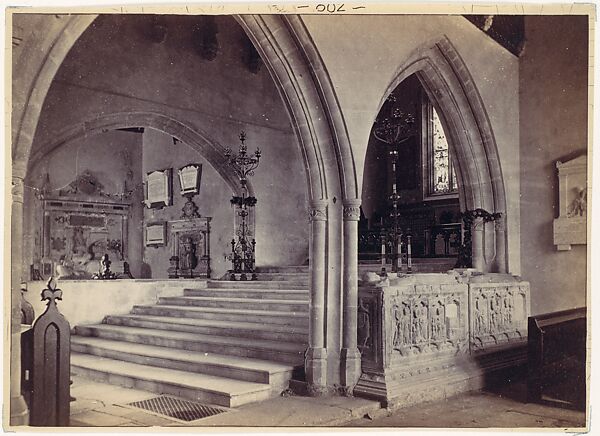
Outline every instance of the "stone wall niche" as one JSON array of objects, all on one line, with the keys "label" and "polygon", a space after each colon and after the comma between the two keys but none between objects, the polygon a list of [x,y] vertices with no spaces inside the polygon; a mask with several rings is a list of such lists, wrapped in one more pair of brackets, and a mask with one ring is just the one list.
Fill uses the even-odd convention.
[{"label": "stone wall niche", "polygon": [[587,156],[583,155],[566,162],[557,161],[556,166],[558,170],[559,188],[559,217],[555,219],[553,224],[554,236],[554,243],[559,251],[570,250],[572,244],[587,244]]},{"label": "stone wall niche", "polygon": [[359,294],[359,315],[358,330],[359,346],[362,356],[362,374],[354,390],[354,395],[376,399],[391,408],[448,397],[457,393],[482,387],[488,376],[498,370],[522,366],[526,360],[527,320],[529,309],[529,284],[506,274],[462,274],[451,272],[447,274],[416,274],[382,281],[361,284]]},{"label": "stone wall niche", "polygon": [[171,255],[170,262],[171,264],[167,270],[169,278],[210,278],[211,274],[210,261],[210,217],[203,217],[191,219],[169,221],[170,233],[170,249]]}]

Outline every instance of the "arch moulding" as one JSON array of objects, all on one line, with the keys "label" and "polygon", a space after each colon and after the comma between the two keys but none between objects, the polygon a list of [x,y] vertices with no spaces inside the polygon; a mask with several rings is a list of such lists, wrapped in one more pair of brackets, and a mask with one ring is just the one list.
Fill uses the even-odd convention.
[{"label": "arch moulding", "polygon": [[[435,42],[430,42],[412,53],[403,65],[398,69],[380,101],[380,108],[384,103],[386,98],[402,81],[412,74],[416,74],[430,99],[436,107],[449,138],[449,144],[456,158],[455,162],[459,184],[459,197],[462,210],[484,209],[491,213],[498,212],[502,214],[502,222],[506,220],[506,200],[504,182],[496,142],[492,131],[491,124],[480,95],[466,65],[449,40],[445,37]],[[504,226],[488,223],[477,229],[482,239],[479,244],[474,237],[474,265],[478,270],[489,271],[506,272],[508,268],[508,260],[506,255],[507,237]]]},{"label": "arch moulding", "polygon": [[[332,85],[314,44],[299,19],[276,16],[243,15],[235,17],[255,45],[276,84],[291,120],[306,168],[308,195],[312,211],[322,213],[324,220],[311,220],[310,267],[311,327],[306,365],[309,383],[317,390],[340,382],[340,360],[342,311],[337,302],[349,307],[357,306],[354,291],[342,298],[342,288],[347,288],[347,283],[342,284],[342,276],[356,278],[356,250],[347,249],[353,246],[342,239],[343,227],[355,225],[355,221],[342,221],[343,204],[351,204],[358,199],[357,178],[351,149],[343,119]],[[13,165],[13,177],[25,177],[33,140],[43,102],[53,79],[69,50],[97,15],[74,16],[61,31],[45,37],[54,38],[52,54],[41,60],[33,83],[20,85],[29,96],[24,105],[24,112],[14,134]],[[50,149],[70,138],[101,130],[163,123],[162,127],[154,126],[190,144],[194,143],[205,151],[205,155],[214,154],[209,160],[217,170],[219,166],[215,161],[219,154],[206,147],[206,141],[170,120],[131,120],[117,120],[115,114],[83,125],[73,126],[62,133],[64,140],[60,138],[43,147]],[[15,246],[22,245],[22,219],[17,219],[16,228]],[[16,377],[10,391],[19,394],[18,381]],[[18,279],[13,279],[13,294],[18,295]],[[13,263],[21,264],[20,250],[13,258]],[[351,356],[354,346],[350,340],[347,354]],[[345,264],[354,271],[341,274]],[[20,303],[15,298],[12,308],[18,308]],[[21,275],[20,271],[13,271],[13,278]],[[17,351],[12,357],[16,361],[20,357]],[[317,302],[328,301],[327,308]],[[37,153],[32,162],[39,160]],[[12,322],[19,322],[14,316]]]},{"label": "arch moulding", "polygon": [[[93,118],[69,127],[54,136],[52,141],[41,145],[30,157],[28,166],[29,170],[33,169],[46,155],[67,142],[108,131],[125,128],[144,127],[156,129],[174,137],[188,145],[200,153],[213,167],[226,182],[236,195],[241,195],[241,186],[238,178],[228,165],[224,152],[225,148],[205,133],[196,128],[191,127],[179,121],[162,114],[154,112],[133,111],[135,112],[117,113],[109,114]],[[252,184],[248,181],[248,194],[254,196]]]}]

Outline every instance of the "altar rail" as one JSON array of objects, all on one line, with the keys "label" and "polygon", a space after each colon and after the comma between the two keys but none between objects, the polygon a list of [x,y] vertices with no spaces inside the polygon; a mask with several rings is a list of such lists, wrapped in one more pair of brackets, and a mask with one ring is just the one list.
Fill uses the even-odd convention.
[{"label": "altar rail", "polygon": [[416,274],[373,283],[362,283],[359,289],[358,332],[358,343],[362,356],[362,374],[353,394],[379,400],[389,407],[442,398],[463,391],[480,388],[489,376],[497,370],[520,366],[526,362],[527,322],[529,311],[529,283],[505,274],[462,274],[455,271],[447,274]]}]

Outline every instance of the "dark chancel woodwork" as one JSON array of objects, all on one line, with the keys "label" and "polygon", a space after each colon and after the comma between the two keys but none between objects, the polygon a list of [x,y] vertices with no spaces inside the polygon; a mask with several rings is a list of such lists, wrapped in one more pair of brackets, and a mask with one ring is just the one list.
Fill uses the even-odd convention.
[{"label": "dark chancel woodwork", "polygon": [[170,265],[167,271],[169,278],[196,278],[201,277],[210,278],[211,273],[210,262],[210,217],[204,217],[185,220],[178,220],[169,222],[170,232],[171,236],[169,242],[171,252]]},{"label": "dark chancel woodwork", "polygon": [[70,324],[58,310],[56,300],[62,300],[62,291],[57,288],[52,278],[48,281],[47,288],[41,292],[42,300],[48,300],[46,311],[35,321],[33,328],[23,333],[21,340],[22,352],[23,392],[30,409],[30,426],[68,426],[70,411]]},{"label": "dark chancel woodwork", "polygon": [[[405,231],[410,230],[413,256],[418,258],[423,257],[445,257],[458,256],[461,244],[462,230],[458,205],[449,204],[433,205],[424,203],[399,207],[398,227]],[[359,224],[359,260],[380,260],[381,246],[381,236],[385,234],[392,225],[389,219],[381,220],[370,225],[365,218],[361,217]],[[392,246],[389,242],[386,247],[386,255],[391,263]]]},{"label": "dark chancel woodwork", "polygon": [[[586,349],[587,309],[585,307],[575,309],[528,317],[528,402],[539,402],[545,399],[545,393],[553,390],[557,382],[562,382],[570,387],[565,393],[565,389],[554,392],[552,396],[564,397],[558,399],[561,404],[567,404],[573,407],[584,408],[586,400]],[[571,394],[578,393],[577,397]]]}]

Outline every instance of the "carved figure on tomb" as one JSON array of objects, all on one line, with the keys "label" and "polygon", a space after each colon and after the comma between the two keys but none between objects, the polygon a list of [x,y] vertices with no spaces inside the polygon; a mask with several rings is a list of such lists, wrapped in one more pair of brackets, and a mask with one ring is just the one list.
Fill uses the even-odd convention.
[{"label": "carved figure on tomb", "polygon": [[495,332],[501,329],[502,307],[501,297],[497,294],[490,299],[490,328],[491,332]]},{"label": "carved figure on tomb", "polygon": [[411,331],[411,312],[410,307],[406,303],[402,303],[402,308],[397,305],[394,306],[394,316],[396,324],[393,342],[394,348],[398,347],[411,344],[411,339],[410,335]]},{"label": "carved figure on tomb", "polygon": [[74,279],[83,278],[89,278],[90,274],[96,271],[97,267],[97,263],[93,262],[94,254],[91,246],[86,248],[86,242],[82,227],[75,227],[71,238],[67,239],[66,246],[66,253],[60,257],[59,262],[56,267],[57,278],[70,278]]},{"label": "carved figure on tomb", "polygon": [[505,294],[502,299],[502,305],[501,309],[502,317],[502,326],[505,328],[511,325],[512,321],[512,300],[510,295]]},{"label": "carved figure on tomb", "polygon": [[367,308],[363,299],[359,299],[359,303],[357,324],[358,348],[366,348],[370,346],[371,332],[371,326],[370,315],[368,307]]},{"label": "carved figure on tomb", "polygon": [[475,301],[474,329],[474,333],[478,334],[481,333],[485,333],[487,329],[486,330],[485,315],[483,309],[484,305],[481,299],[478,297]]},{"label": "carved figure on tomb", "polygon": [[182,270],[193,270],[197,265],[197,258],[195,253],[196,249],[195,245],[191,237],[186,237],[183,241],[182,248],[182,252],[180,256],[179,263],[179,268]]},{"label": "carved figure on tomb", "polygon": [[401,323],[401,336],[403,344],[411,344],[411,339],[410,335],[411,331],[411,313],[409,305],[403,304]]},{"label": "carved figure on tomb", "polygon": [[395,321],[395,325],[393,341],[393,347],[397,347],[401,345],[402,344],[401,331],[401,313],[400,309],[398,305],[394,305],[393,308],[393,316]]},{"label": "carved figure on tomb", "polygon": [[444,308],[441,302],[437,302],[439,303],[435,306],[434,313],[432,317],[432,339],[436,340],[446,339],[446,330],[445,321]]},{"label": "carved figure on tomb", "polygon": [[426,306],[424,302],[422,302],[416,306],[413,312],[414,320],[413,328],[414,330],[414,342],[417,343],[423,342],[427,340],[427,317],[428,311]]}]

